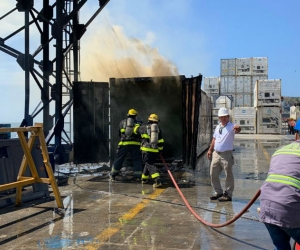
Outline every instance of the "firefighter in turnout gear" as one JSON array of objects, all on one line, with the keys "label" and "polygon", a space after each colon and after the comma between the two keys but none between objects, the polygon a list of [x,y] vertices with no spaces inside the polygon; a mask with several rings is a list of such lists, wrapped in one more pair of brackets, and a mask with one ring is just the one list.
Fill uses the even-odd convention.
[{"label": "firefighter in turnout gear", "polygon": [[111,177],[111,180],[115,180],[115,178],[119,173],[127,154],[130,153],[133,165],[134,176],[140,179],[142,172],[142,161],[140,148],[141,144],[141,138],[137,131],[140,126],[142,122],[140,119],[137,119],[138,112],[134,109],[130,109],[127,114],[127,118],[121,121],[119,125],[119,133],[120,141],[118,145],[117,154],[113,164],[110,177]]},{"label": "firefighter in turnout gear", "polygon": [[163,149],[163,145],[164,141],[162,137],[162,132],[158,125],[159,117],[155,114],[151,114],[148,119],[148,124],[139,127],[138,131],[140,134],[142,139],[141,144],[141,149],[144,168],[142,176],[142,183],[147,183],[150,176],[155,182],[153,185],[154,188],[162,186],[160,175],[157,170],[156,166],[154,164],[159,154]]}]

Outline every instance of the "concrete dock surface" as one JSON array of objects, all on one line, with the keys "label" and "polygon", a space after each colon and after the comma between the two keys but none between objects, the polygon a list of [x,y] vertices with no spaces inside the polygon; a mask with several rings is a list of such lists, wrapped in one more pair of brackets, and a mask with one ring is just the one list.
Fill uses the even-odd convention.
[{"label": "concrete dock surface", "polygon": [[[226,249],[230,250],[245,249],[273,249],[273,245],[265,227],[259,220],[257,209],[259,205],[259,200],[255,201],[253,205],[241,217],[231,224],[220,228],[215,228],[206,226],[198,220],[186,206],[167,173],[164,175],[163,188],[153,189],[152,183],[142,184],[133,180],[122,180],[118,182],[110,182],[108,176],[108,167],[97,173],[90,167],[79,166],[86,170],[76,174],[70,174],[67,180],[67,185],[59,187],[65,208],[64,210],[58,209],[52,193],[52,198],[39,199],[22,203],[20,207],[10,206],[0,209],[0,249],[16,249],[20,250],[43,249],[104,249],[119,250],[123,249],[166,250],[196,249],[211,250]],[[269,161],[271,156],[276,149],[291,142],[294,138],[289,135],[252,135],[238,134],[235,139],[234,150],[235,166],[234,164],[235,189],[232,202],[210,201],[209,197],[212,193],[209,175],[209,162],[205,156],[198,159],[197,168],[193,170],[183,168],[173,173],[175,179],[182,193],[193,211],[204,220],[210,223],[217,224],[223,223],[231,219],[243,209],[259,189],[266,177],[269,167]],[[74,168],[74,166],[58,166],[62,168]],[[224,174],[220,177],[224,186]]]}]

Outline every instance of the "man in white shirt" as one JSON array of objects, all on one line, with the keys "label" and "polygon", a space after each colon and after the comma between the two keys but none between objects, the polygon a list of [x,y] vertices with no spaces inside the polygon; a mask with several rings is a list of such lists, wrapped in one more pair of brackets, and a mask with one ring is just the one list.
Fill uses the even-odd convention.
[{"label": "man in white shirt", "polygon": [[[216,128],[214,132],[212,141],[209,149],[207,153],[207,157],[212,160],[210,168],[211,184],[214,190],[214,195],[209,198],[212,200],[218,200],[221,202],[228,201],[232,201],[232,195],[234,188],[234,178],[232,170],[232,167],[234,163],[234,159],[232,153],[235,134],[240,132],[241,130],[240,126],[232,124],[229,120],[229,111],[225,108],[220,108],[218,112],[220,123]],[[225,189],[224,194],[220,181],[219,176],[221,173],[223,169],[226,175],[225,184]]]}]

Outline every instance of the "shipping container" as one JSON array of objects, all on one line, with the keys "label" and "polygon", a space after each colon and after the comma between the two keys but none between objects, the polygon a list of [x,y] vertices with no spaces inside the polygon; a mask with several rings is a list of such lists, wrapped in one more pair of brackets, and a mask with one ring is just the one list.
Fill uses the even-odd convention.
[{"label": "shipping container", "polygon": [[256,117],[256,109],[253,107],[236,107],[234,108],[233,109],[233,116],[236,117]]},{"label": "shipping container", "polygon": [[281,134],[282,119],[281,116],[281,108],[279,107],[258,107],[257,110],[257,123],[256,128],[257,130],[257,134]]},{"label": "shipping container", "polygon": [[232,109],[233,107],[233,98],[232,96],[228,96],[224,95],[225,96],[219,96],[216,100],[214,104],[214,108],[219,109],[222,107],[229,109]]},{"label": "shipping container", "polygon": [[233,108],[233,120],[235,124],[239,124],[240,125],[242,129],[240,133],[245,134],[256,134],[256,109],[253,107],[237,107]]},{"label": "shipping container", "polygon": [[204,88],[203,88],[204,90],[215,89],[219,89],[220,80],[219,77],[204,77]]},{"label": "shipping container", "polygon": [[254,91],[254,106],[257,107],[274,106],[281,107],[281,79],[267,79],[263,80],[257,80]]},{"label": "shipping container", "polygon": [[266,57],[256,57],[252,58],[252,75],[268,75],[268,58]]},{"label": "shipping container", "polygon": [[228,95],[236,93],[236,77],[234,76],[224,76],[220,78],[220,95]]},{"label": "shipping container", "polygon": [[237,76],[236,79],[236,93],[238,94],[242,93],[246,93],[250,94],[254,92],[253,91],[254,85],[252,85],[252,81],[251,76]]},{"label": "shipping container", "polygon": [[220,65],[221,70],[220,75],[223,76],[235,76],[236,74],[236,60],[235,58],[233,59],[221,59],[221,67]]},{"label": "shipping container", "polygon": [[[110,96],[111,147],[110,162],[112,163],[115,157],[119,140],[118,133],[118,126],[121,120],[126,116],[128,109],[135,108],[138,110],[138,116],[144,120],[145,125],[147,122],[147,117],[152,113],[156,113],[160,119],[159,123],[161,128],[164,140],[164,145],[163,156],[167,162],[179,161],[186,166],[195,168],[197,155],[203,153],[209,146],[211,138],[211,106],[210,97],[205,94],[201,89],[202,75],[191,78],[187,78],[183,76],[140,77],[134,78],[109,78]],[[157,162],[161,165],[161,161],[158,156]]]},{"label": "shipping container", "polygon": [[207,89],[203,91],[210,96],[219,96],[220,92],[219,93],[219,89]]},{"label": "shipping container", "polygon": [[73,93],[74,99],[73,109],[74,117],[73,115],[74,138],[73,147],[74,156],[73,162],[76,164],[90,163],[109,162],[109,90],[108,82],[74,82],[73,87]]},{"label": "shipping container", "polygon": [[208,95],[213,96],[218,96],[220,91],[220,81],[219,77],[205,77],[204,80],[204,84],[203,89]]},{"label": "shipping container", "polygon": [[219,108],[213,108],[212,111],[212,117],[218,117],[218,114]]},{"label": "shipping container", "polygon": [[252,68],[251,66],[252,62],[252,58],[236,58],[236,76],[249,75],[247,76],[252,75]]},{"label": "shipping container", "polygon": [[257,79],[258,80],[264,80],[268,79],[268,76],[266,75],[262,75],[264,76],[253,76],[251,77],[252,91],[254,94],[254,91]]},{"label": "shipping container", "polygon": [[253,94],[245,93],[241,93],[233,95],[234,99],[234,106],[237,107],[253,107]]},{"label": "shipping container", "polygon": [[213,129],[213,133],[217,125],[219,125],[220,122],[218,117],[216,116],[214,117],[212,117]]},{"label": "shipping container", "polygon": [[212,138],[212,133],[213,129],[212,122],[211,114],[212,110],[212,105],[210,97],[203,91],[201,91],[201,101],[199,115],[199,122],[197,148],[197,156],[198,156],[204,153],[210,145]]}]

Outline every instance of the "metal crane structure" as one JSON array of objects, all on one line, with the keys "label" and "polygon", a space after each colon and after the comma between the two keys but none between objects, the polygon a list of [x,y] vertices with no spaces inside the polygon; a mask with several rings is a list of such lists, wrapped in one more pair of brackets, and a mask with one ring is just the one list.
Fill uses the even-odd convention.
[{"label": "metal crane structure", "polygon": [[[80,40],[91,23],[106,5],[110,0],[98,0],[99,6],[86,23],[82,24],[79,21],[79,12],[89,0],[41,0],[42,4],[42,9],[36,10],[34,0],[17,0],[14,8],[0,17],[0,23],[13,14],[24,14],[24,22],[22,26],[8,35],[4,37],[0,34],[0,51],[1,51],[15,58],[18,64],[24,72],[24,82],[25,92],[24,115],[20,127],[33,125],[33,120],[37,115],[41,114],[43,118],[44,129],[47,145],[54,137],[54,146],[61,149],[63,142],[72,146],[72,136],[71,132],[73,95],[72,94],[73,81],[79,81],[80,75]],[[36,82],[41,94],[41,99],[39,103],[35,105],[34,111],[30,114],[30,82]],[[18,49],[8,45],[10,39],[18,34],[22,34],[24,38],[24,51],[19,51]],[[31,36],[33,28],[37,32],[40,39],[39,44],[34,52],[30,51],[32,44],[33,36]]]}]

